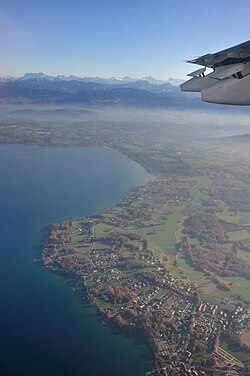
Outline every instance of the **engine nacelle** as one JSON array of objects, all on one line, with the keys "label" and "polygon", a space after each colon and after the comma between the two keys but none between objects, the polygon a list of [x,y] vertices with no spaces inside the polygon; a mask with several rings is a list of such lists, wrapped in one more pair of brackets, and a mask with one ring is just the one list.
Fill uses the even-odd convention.
[{"label": "engine nacelle", "polygon": [[223,104],[248,105],[250,105],[250,74],[240,79],[234,78],[232,77],[217,81],[216,83],[209,87],[207,87],[201,90],[201,93],[203,101],[207,102]]},{"label": "engine nacelle", "polygon": [[201,92],[203,89],[212,85],[215,83],[215,79],[209,78],[209,76],[204,76],[206,77],[200,76],[196,76],[198,77],[194,77],[180,85],[181,91],[190,92]]}]

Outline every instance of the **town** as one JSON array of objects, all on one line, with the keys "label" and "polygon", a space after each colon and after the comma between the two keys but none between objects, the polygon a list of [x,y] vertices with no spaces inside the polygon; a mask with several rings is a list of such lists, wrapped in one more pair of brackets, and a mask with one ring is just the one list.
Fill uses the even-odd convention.
[{"label": "town", "polygon": [[[133,188],[120,203],[114,206],[108,206],[99,214],[48,226],[46,239],[41,254],[43,265],[49,270],[66,275],[74,281],[73,291],[78,294],[85,293],[101,315],[104,324],[109,322],[119,326],[124,333],[134,333],[141,336],[151,348],[155,368],[147,374],[176,375],[246,375],[250,373],[249,362],[249,349],[250,317],[249,298],[244,289],[242,294],[236,293],[234,289],[239,284],[233,282],[232,275],[244,282],[249,280],[250,272],[248,241],[250,232],[249,221],[235,223],[226,220],[227,210],[221,196],[219,202],[217,192],[213,186],[217,180],[194,175],[187,177],[153,177],[147,185]],[[230,350],[230,343],[241,349],[240,358]],[[246,259],[240,256],[242,251]],[[241,219],[247,218],[243,213]]]}]

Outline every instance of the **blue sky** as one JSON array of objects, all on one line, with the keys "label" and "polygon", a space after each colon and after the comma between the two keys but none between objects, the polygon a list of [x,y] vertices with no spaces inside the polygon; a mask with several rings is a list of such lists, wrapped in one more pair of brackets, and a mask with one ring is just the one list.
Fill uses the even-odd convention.
[{"label": "blue sky", "polygon": [[9,75],[19,76],[27,72],[42,72],[53,75],[60,74],[86,76],[100,76],[104,77],[121,76],[141,77],[150,75],[163,79],[170,77],[183,78],[193,67],[184,63],[183,60],[223,49],[250,39],[250,0],[242,0],[238,3],[232,0],[212,0],[206,3],[196,0],[58,0],[0,0],[0,76]]}]

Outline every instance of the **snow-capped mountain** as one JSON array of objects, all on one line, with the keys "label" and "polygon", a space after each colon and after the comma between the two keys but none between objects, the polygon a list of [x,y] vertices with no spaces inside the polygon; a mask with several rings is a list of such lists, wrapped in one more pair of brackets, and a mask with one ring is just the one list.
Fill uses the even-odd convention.
[{"label": "snow-capped mountain", "polygon": [[19,80],[23,80],[38,79],[48,79],[53,80],[56,78],[52,76],[49,76],[43,73],[43,72],[36,73],[26,72],[24,76],[19,78]]},{"label": "snow-capped mountain", "polygon": [[132,78],[127,76],[123,77],[112,77],[108,78],[96,77],[80,77],[73,75],[66,76],[64,75],[53,76],[47,75],[42,72],[36,73],[30,72],[26,72],[24,76],[17,78],[9,77],[3,78],[6,80],[12,79],[19,80],[32,80],[36,79],[39,80],[62,81],[74,81],[91,82],[100,84],[111,85],[129,84],[134,83],[138,81],[146,81],[153,85],[160,85],[168,83],[174,86],[178,86],[185,81],[174,78],[170,78],[166,80],[157,79],[151,76],[146,76],[142,78]]},{"label": "snow-capped mountain", "polygon": [[174,86],[179,86],[186,81],[182,79],[172,78],[171,77],[166,81],[169,83],[170,83]]},{"label": "snow-capped mountain", "polygon": [[147,76],[145,77],[144,77],[140,80],[144,80],[147,81],[151,84],[155,85],[167,83],[168,82],[167,80],[163,80],[157,79],[151,76]]}]

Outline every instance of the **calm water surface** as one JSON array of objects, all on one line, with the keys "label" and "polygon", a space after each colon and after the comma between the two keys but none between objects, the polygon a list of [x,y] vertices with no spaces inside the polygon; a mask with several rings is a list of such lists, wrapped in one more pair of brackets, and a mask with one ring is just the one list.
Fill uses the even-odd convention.
[{"label": "calm water surface", "polygon": [[51,376],[105,375],[116,376],[141,376],[150,366],[150,356],[144,343],[113,333],[110,328],[102,326],[92,308],[86,303],[82,306],[65,280],[44,270],[32,261],[36,254],[41,238],[41,228],[49,223],[97,213],[105,205],[118,202],[131,186],[147,183],[148,176],[145,170],[116,151],[102,148],[54,148],[25,145],[0,145],[0,300],[0,375],[7,376]]}]

